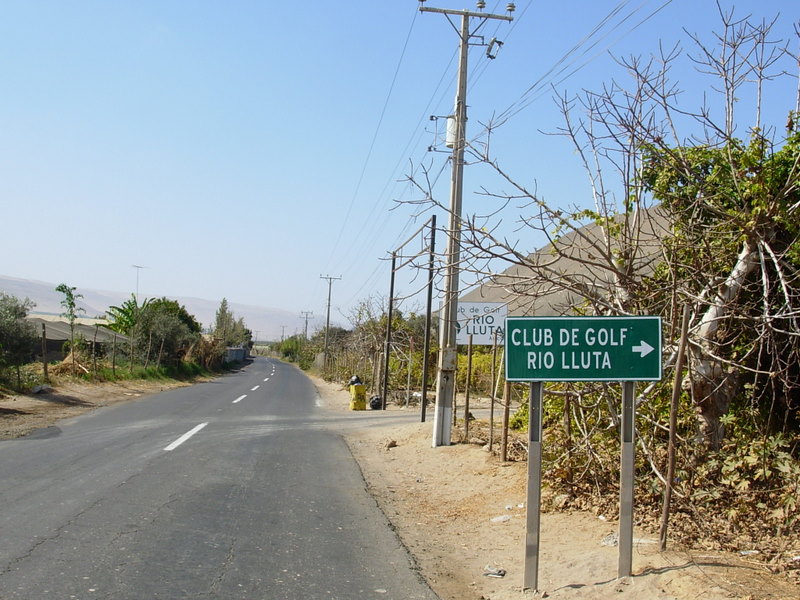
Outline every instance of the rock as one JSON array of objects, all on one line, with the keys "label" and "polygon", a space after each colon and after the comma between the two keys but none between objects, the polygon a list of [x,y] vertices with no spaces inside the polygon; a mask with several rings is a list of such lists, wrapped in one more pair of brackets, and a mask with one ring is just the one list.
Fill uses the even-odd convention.
[{"label": "rock", "polygon": [[495,523],[506,522],[512,519],[510,515],[501,515],[503,516],[498,516],[491,519],[491,522]]},{"label": "rock", "polygon": [[31,390],[33,394],[46,393],[52,392],[53,388],[49,385],[45,384],[41,384],[36,386]]},{"label": "rock", "polygon": [[493,567],[490,565],[486,565],[484,569],[484,576],[499,578],[505,577],[506,572],[504,569],[500,568]]},{"label": "rock", "polygon": [[394,440],[390,440],[386,443],[385,448],[385,449],[389,449],[394,448],[398,446],[397,442]]},{"label": "rock", "polygon": [[601,541],[601,545],[606,546],[618,546],[618,533],[611,533],[604,537]]},{"label": "rock", "polygon": [[553,506],[559,509],[562,509],[566,507],[570,500],[570,496],[567,494],[558,494],[553,500]]}]

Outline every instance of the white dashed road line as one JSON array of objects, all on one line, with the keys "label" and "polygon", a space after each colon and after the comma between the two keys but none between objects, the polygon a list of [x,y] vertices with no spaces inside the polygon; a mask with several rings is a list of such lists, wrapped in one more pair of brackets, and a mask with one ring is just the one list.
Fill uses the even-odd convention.
[{"label": "white dashed road line", "polygon": [[251,387],[251,391],[257,391],[255,390],[259,389],[260,385],[257,385],[252,388]]},{"label": "white dashed road line", "polygon": [[248,396],[245,394],[243,395],[242,395],[233,401],[232,403],[238,403],[242,400]]},{"label": "white dashed road line", "polygon": [[163,449],[166,451],[172,451],[190,438],[205,427],[209,423],[205,422],[198,425],[183,435]]}]

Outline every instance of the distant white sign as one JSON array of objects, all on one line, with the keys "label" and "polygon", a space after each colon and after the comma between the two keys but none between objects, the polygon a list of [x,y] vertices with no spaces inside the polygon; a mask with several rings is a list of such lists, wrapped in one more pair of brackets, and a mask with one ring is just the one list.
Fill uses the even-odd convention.
[{"label": "distant white sign", "polygon": [[507,314],[507,305],[503,303],[489,302],[459,302],[457,309],[457,331],[456,344],[468,344],[471,334],[473,345],[492,345],[495,340],[495,334],[497,334],[497,343],[502,344],[504,340],[504,325]]}]

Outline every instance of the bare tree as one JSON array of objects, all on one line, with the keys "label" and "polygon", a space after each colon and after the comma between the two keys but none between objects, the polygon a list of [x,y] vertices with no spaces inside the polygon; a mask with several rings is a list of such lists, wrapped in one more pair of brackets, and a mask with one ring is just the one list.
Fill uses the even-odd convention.
[{"label": "bare tree", "polygon": [[[470,145],[471,159],[489,166],[512,191],[500,193],[483,188],[480,193],[495,201],[495,211],[464,217],[461,267],[502,291],[511,305],[534,314],[662,314],[673,344],[684,303],[691,304],[690,363],[684,384],[696,409],[700,438],[707,447],[717,448],[724,436],[723,419],[731,400],[747,383],[748,397],[772,410],[782,405],[784,426],[800,401],[800,282],[798,161],[800,142],[794,109],[800,100],[785,98],[788,127],[764,125],[763,106],[769,84],[797,75],[787,70],[798,64],[786,41],[771,40],[773,22],[738,19],[720,9],[723,30],[709,46],[698,36],[689,36],[698,54],[692,58],[700,72],[714,77],[721,100],[690,111],[670,74],[673,64],[685,58],[680,47],[661,48],[651,59],[629,58],[617,61],[629,77],[627,85],[615,80],[596,92],[556,96],[565,120],[557,134],[569,138],[588,176],[592,201],[566,208],[554,206],[509,173],[488,153],[490,135],[504,123],[489,123],[483,143]],[[501,233],[503,220],[516,208],[516,232],[548,242],[536,253]],[[412,178],[430,203],[435,203],[426,170]],[[749,128],[737,130],[743,104],[753,110]]]}]

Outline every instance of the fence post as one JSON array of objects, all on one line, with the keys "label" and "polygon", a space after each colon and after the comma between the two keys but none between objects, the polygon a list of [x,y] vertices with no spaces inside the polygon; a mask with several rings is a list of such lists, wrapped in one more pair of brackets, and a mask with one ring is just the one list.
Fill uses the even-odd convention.
[{"label": "fence post", "polygon": [[510,382],[506,381],[504,387],[504,406],[502,432],[501,453],[501,459],[503,462],[507,462],[508,452],[508,435],[510,411],[510,399],[512,387]]},{"label": "fence post", "polygon": [[42,351],[43,373],[44,378],[45,382],[49,381],[48,367],[47,354],[47,342],[46,327],[45,323],[42,323]]}]

